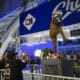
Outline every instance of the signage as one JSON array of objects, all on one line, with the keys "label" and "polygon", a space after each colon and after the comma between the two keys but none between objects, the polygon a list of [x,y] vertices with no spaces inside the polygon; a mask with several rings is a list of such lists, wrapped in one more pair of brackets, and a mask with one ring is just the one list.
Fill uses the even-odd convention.
[{"label": "signage", "polygon": [[20,15],[20,35],[28,34],[42,31],[49,30],[50,26],[50,21],[52,20],[52,16],[54,16],[53,14],[58,10],[62,10],[62,14],[63,12],[62,16],[63,16],[62,18],[65,26],[71,25],[73,24],[80,23],[80,0],[50,0],[45,3],[34,8],[27,11],[26,11]]}]

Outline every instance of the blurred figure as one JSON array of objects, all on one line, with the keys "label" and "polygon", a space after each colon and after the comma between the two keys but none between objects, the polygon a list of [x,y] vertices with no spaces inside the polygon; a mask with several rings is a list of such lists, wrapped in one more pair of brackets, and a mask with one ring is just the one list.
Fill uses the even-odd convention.
[{"label": "blurred figure", "polygon": [[78,66],[80,66],[80,52],[78,52],[77,55],[77,61],[76,61]]},{"label": "blurred figure", "polygon": [[34,69],[34,67],[35,61],[33,57],[31,55],[30,60],[30,72],[33,73]]},{"label": "blurred figure", "polygon": [[0,80],[2,80],[3,74],[2,69],[4,69],[5,57],[5,53],[0,59]]},{"label": "blurred figure", "polygon": [[74,60],[74,54],[72,52],[70,55],[70,60]]},{"label": "blurred figure", "polygon": [[[34,67],[35,61],[33,56],[31,56],[29,60],[30,60],[30,72],[33,73],[34,71]],[[32,75],[32,80],[34,80],[34,75]]]},{"label": "blurred figure", "polygon": [[66,60],[66,54],[62,53],[63,54],[60,54],[59,58],[62,60]]},{"label": "blurred figure", "polygon": [[76,63],[74,69],[74,73],[76,77],[80,78],[80,52],[77,53],[77,58]]},{"label": "blurred figure", "polygon": [[37,72],[41,73],[40,68],[41,61],[40,57],[36,57],[35,64],[36,69],[36,73],[39,73]]},{"label": "blurred figure", "polygon": [[8,53],[5,58],[4,69],[5,69],[4,74],[4,80],[23,80],[22,70],[26,67],[26,63],[28,62],[28,56],[24,56],[26,57],[26,60],[22,59],[16,59],[16,55],[18,54],[13,51],[8,51]]},{"label": "blurred figure", "polygon": [[62,13],[59,9],[59,11],[56,11],[52,20],[50,24],[50,37],[52,40],[54,48],[54,52],[57,52],[57,35],[60,33],[64,41],[68,40],[67,39],[66,36],[65,36],[63,31],[61,27],[65,26],[64,25],[62,19]]},{"label": "blurred figure", "polygon": [[55,52],[52,54],[52,58],[54,59],[58,59],[59,58],[59,54]]},{"label": "blurred figure", "polygon": [[0,41],[0,49],[2,47],[2,43]]}]

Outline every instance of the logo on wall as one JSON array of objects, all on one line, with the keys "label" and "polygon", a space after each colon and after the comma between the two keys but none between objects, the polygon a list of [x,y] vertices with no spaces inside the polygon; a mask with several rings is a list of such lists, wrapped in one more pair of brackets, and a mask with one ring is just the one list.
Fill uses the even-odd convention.
[{"label": "logo on wall", "polygon": [[23,25],[28,29],[26,30],[31,30],[32,27],[36,21],[36,18],[30,14],[28,14],[23,22]]},{"label": "logo on wall", "polygon": [[56,5],[54,9],[53,10],[52,14],[54,14],[59,8],[60,6],[62,9],[65,8],[66,12],[63,17],[62,19],[64,19],[70,15],[74,12],[77,11],[75,12],[79,12],[80,10],[80,4],[79,0],[75,0],[71,1],[72,0],[65,0],[67,1],[62,1]]}]

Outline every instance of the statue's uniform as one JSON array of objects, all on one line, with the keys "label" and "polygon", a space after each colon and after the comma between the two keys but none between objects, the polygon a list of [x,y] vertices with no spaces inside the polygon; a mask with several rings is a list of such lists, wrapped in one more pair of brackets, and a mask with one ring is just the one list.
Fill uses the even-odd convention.
[{"label": "statue's uniform", "polygon": [[51,38],[53,43],[54,51],[55,53],[57,50],[57,34],[60,33],[63,39],[63,40],[67,40],[67,38],[65,36],[61,27],[63,26],[63,24],[62,20],[57,17],[56,17],[51,21],[50,28],[50,38]]}]

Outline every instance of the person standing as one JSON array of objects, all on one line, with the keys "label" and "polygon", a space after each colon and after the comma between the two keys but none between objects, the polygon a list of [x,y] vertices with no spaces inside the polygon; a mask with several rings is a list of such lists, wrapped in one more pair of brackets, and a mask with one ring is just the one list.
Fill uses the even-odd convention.
[{"label": "person standing", "polygon": [[4,54],[0,59],[0,80],[2,80],[2,69],[4,68],[5,56]]},{"label": "person standing", "polygon": [[41,73],[40,69],[41,65],[41,61],[40,57],[36,57],[35,64],[36,69],[36,73],[39,73],[37,72]]},{"label": "person standing", "polygon": [[[22,70],[25,68],[28,61],[28,56],[25,56],[26,58],[25,60],[21,58],[22,59],[16,59],[16,55],[18,54],[13,51],[9,51],[7,55],[8,58],[5,62],[4,70],[5,68],[4,75],[4,80],[23,80],[23,77]],[[23,56],[23,57],[24,57],[24,56]]]},{"label": "person standing", "polygon": [[[30,72],[33,73],[34,73],[34,67],[35,61],[33,56],[30,56],[30,64],[29,62],[30,66]],[[32,80],[34,80],[34,75],[32,73]]]},{"label": "person standing", "polygon": [[33,56],[31,56],[30,59],[30,72],[33,73],[34,72],[34,68],[35,60]]}]

